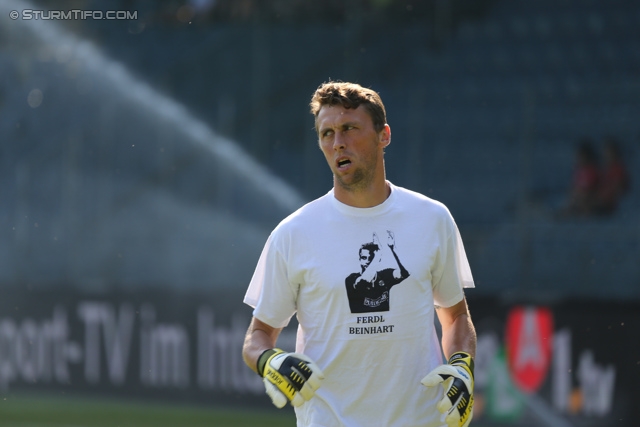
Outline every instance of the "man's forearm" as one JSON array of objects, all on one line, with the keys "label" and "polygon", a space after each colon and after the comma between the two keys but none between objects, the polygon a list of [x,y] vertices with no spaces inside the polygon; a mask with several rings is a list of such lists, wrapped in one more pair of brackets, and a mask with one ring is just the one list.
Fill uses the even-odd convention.
[{"label": "man's forearm", "polygon": [[455,318],[451,324],[445,327],[443,324],[442,341],[443,351],[447,359],[455,352],[462,351],[467,353],[474,357],[476,352],[476,344],[477,342],[475,329],[469,314],[460,314]]},{"label": "man's forearm", "polygon": [[257,362],[260,356],[264,351],[275,347],[278,336],[280,332],[280,329],[275,329],[261,322],[254,318],[250,326],[249,327],[244,341],[242,354],[244,362],[253,370],[257,373]]},{"label": "man's forearm", "polygon": [[394,270],[394,276],[397,278],[405,279],[409,276],[409,272],[406,269],[402,264],[399,258],[395,252],[393,246],[391,245],[389,246],[398,266],[398,269]]}]

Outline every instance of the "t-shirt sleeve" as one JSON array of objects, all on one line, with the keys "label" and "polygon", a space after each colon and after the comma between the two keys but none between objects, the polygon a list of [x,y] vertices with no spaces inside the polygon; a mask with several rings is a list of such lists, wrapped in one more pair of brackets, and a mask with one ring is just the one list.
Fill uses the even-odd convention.
[{"label": "t-shirt sleeve", "polygon": [[296,310],[296,286],[292,286],[288,279],[286,253],[278,242],[277,236],[272,233],[264,247],[249,285],[244,298],[244,303],[254,308],[253,316],[276,329],[286,327]]},{"label": "t-shirt sleeve", "polygon": [[439,306],[444,307],[449,307],[454,305],[462,300],[464,296],[463,288],[471,288],[475,287],[470,267],[459,231],[455,222],[448,211],[443,224],[442,235],[442,240],[439,254],[432,276],[434,303]]}]

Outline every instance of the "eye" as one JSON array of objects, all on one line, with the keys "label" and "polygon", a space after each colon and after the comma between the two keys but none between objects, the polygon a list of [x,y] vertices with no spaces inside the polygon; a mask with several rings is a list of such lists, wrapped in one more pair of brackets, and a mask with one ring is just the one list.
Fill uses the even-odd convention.
[{"label": "eye", "polygon": [[322,135],[323,138],[333,135],[333,130],[327,130],[323,132]]}]

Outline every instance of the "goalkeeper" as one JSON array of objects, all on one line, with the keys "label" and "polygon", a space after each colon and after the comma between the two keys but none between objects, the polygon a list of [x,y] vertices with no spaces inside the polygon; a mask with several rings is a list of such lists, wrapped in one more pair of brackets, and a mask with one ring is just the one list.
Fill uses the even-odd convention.
[{"label": "goalkeeper", "polygon": [[[326,194],[302,207],[281,222],[273,231],[266,242],[244,299],[254,309],[243,347],[243,357],[248,366],[263,378],[266,392],[278,408],[290,403],[295,409],[298,427],[353,427],[374,426],[397,427],[467,427],[472,420],[476,336],[463,289],[475,286],[458,229],[449,211],[444,205],[421,194],[396,186],[385,178],[384,154],[391,141],[391,130],[386,121],[385,108],[377,92],[352,83],[329,82],[320,85],[311,99],[311,111],[314,116],[319,146],[333,175],[333,188]],[[393,236],[388,248],[381,246],[367,286],[381,290],[364,300],[345,288],[346,278],[364,262],[355,255],[375,235]],[[295,313],[299,324],[295,353],[278,348],[278,337]],[[402,259],[401,284],[392,288],[387,284],[392,276],[373,273],[395,269]],[[442,326],[442,340],[438,340],[434,323],[436,314]]]}]

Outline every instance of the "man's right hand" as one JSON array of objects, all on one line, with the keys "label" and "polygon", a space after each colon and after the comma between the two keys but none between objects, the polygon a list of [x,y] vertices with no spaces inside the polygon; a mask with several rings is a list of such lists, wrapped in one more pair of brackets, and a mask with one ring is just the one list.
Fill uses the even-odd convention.
[{"label": "man's right hand", "polygon": [[257,371],[262,376],[267,393],[276,407],[283,408],[288,401],[296,408],[312,398],[324,379],[324,374],[316,364],[304,355],[296,353],[287,353],[280,349],[275,348],[263,352],[257,363]]},{"label": "man's right hand", "polygon": [[387,231],[388,237],[388,241],[387,243],[389,247],[393,250],[395,243],[394,233],[392,231],[388,230]]}]

